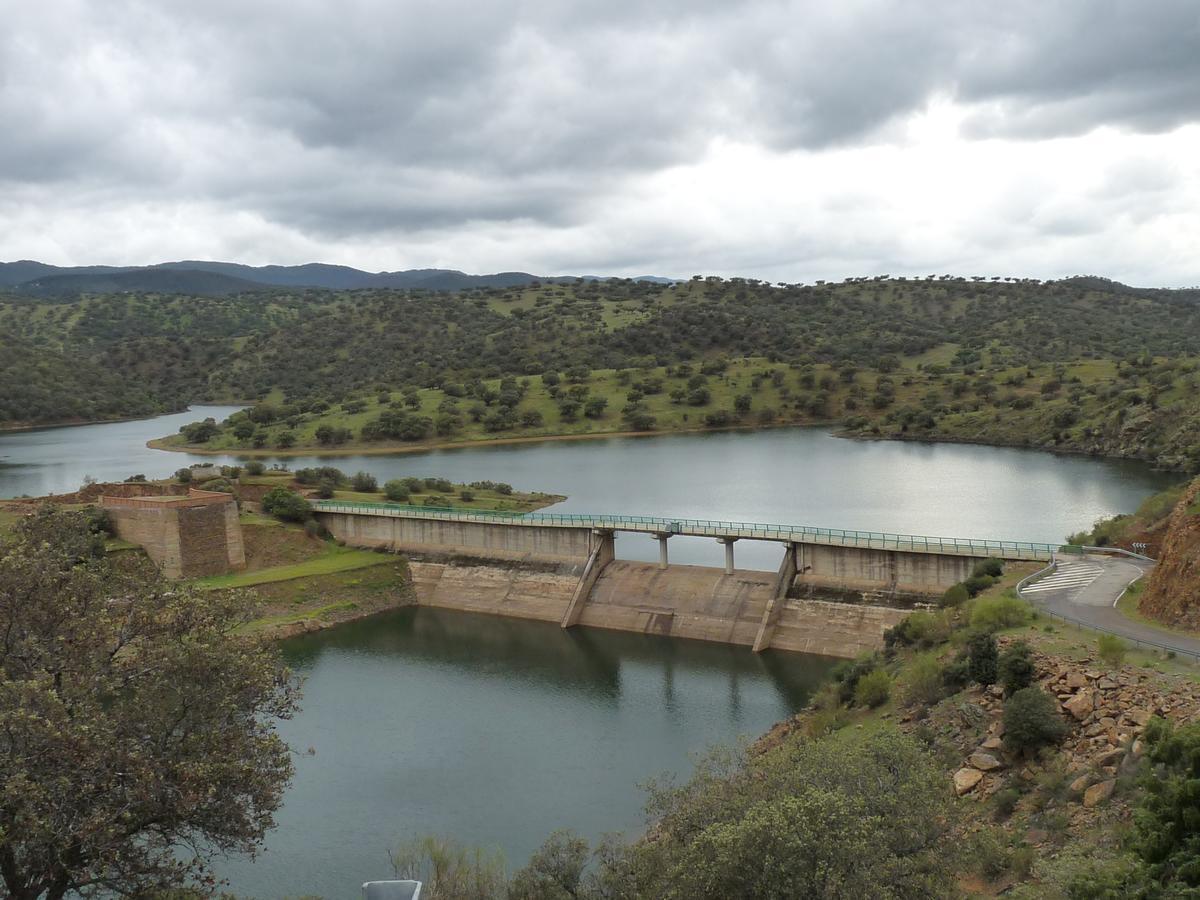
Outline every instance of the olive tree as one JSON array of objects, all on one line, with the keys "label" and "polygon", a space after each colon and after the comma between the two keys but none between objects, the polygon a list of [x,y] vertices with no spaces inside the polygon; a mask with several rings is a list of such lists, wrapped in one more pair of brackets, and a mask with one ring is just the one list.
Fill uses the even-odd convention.
[{"label": "olive tree", "polygon": [[275,732],[273,721],[293,713],[296,696],[293,680],[266,645],[234,632],[245,620],[246,600],[230,592],[202,591],[164,580],[148,565],[112,564],[81,514],[46,507],[17,526],[15,539],[0,546],[0,880],[7,896],[23,900],[81,895],[145,895],[189,885],[209,884],[208,863],[214,853],[254,852],[270,827],[293,769],[288,749]]}]

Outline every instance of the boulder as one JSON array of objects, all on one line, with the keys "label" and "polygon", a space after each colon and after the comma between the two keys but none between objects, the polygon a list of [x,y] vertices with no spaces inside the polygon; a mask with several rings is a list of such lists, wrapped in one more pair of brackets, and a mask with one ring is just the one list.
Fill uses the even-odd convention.
[{"label": "boulder", "polygon": [[977,751],[971,754],[967,761],[967,765],[984,772],[994,771],[1003,768],[1004,764],[994,756],[983,751]]},{"label": "boulder", "polygon": [[1065,709],[1078,721],[1082,721],[1090,715],[1094,708],[1094,704],[1090,692],[1082,690],[1064,704]]},{"label": "boulder", "polygon": [[1066,677],[1066,684],[1068,688],[1075,689],[1086,687],[1088,683],[1087,678],[1080,672],[1076,670],[1071,670]]},{"label": "boulder", "polygon": [[1091,774],[1085,773],[1071,782],[1069,786],[1069,791],[1073,794],[1077,795],[1081,794],[1090,786],[1091,780]]},{"label": "boulder", "polygon": [[967,793],[975,788],[983,778],[983,773],[975,768],[964,767],[955,772],[953,777],[956,795],[961,796]]},{"label": "boulder", "polygon": [[1113,794],[1116,784],[1115,779],[1109,779],[1091,786],[1084,792],[1083,799],[1083,806],[1086,808],[1092,808],[1104,802]]}]

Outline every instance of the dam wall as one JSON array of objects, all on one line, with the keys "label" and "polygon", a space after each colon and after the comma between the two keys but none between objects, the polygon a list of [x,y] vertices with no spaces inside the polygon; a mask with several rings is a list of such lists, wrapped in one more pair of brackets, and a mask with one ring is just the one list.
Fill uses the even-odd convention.
[{"label": "dam wall", "polygon": [[420,554],[457,555],[516,561],[584,563],[592,553],[594,537],[591,528],[540,527],[536,526],[508,527],[479,522],[429,518],[370,516],[340,513],[318,512],[318,518],[334,537],[352,546],[389,549]]},{"label": "dam wall", "polygon": [[[577,612],[577,625],[623,631],[734,644],[753,648],[778,581],[776,573],[741,570],[729,575],[721,568],[673,565],[667,571],[647,563],[613,560],[604,566]],[[566,621],[581,584],[581,567],[557,567],[429,558],[409,561],[417,605],[558,623]],[[905,610],[813,600],[781,600],[764,648],[850,658],[882,647],[883,632],[908,614]]]},{"label": "dam wall", "polygon": [[652,564],[619,560],[610,563],[598,577],[578,621],[581,625],[753,646],[760,623],[772,594],[773,573],[742,570],[731,575],[718,568],[678,565],[663,570]]},{"label": "dam wall", "polygon": [[[315,506],[316,515],[335,537],[353,546],[385,548],[410,555],[418,604],[556,622],[566,629],[578,625],[742,645],[757,651],[776,649],[846,657],[881,648],[884,632],[907,616],[906,609],[796,597],[804,589],[831,589],[846,594],[930,597],[969,577],[975,564],[991,553],[1006,558],[1036,557],[1047,552],[1043,546],[844,532],[806,532],[803,540],[779,526],[758,526],[688,520],[676,521],[553,515],[514,516],[486,511],[434,510],[332,502]],[[669,538],[682,534],[708,534],[724,545],[724,569],[669,563]],[[736,569],[736,541],[771,540],[784,546],[784,557],[778,573]],[[613,539],[617,531],[642,531],[659,540],[658,565],[615,559]]]},{"label": "dam wall", "polygon": [[887,590],[914,593],[940,594],[953,585],[969,577],[975,565],[985,557],[979,556],[840,546],[796,542],[798,583],[845,590]]},{"label": "dam wall", "polygon": [[559,623],[565,614],[579,581],[578,574],[491,565],[428,560],[424,561],[410,560],[409,565],[417,602],[421,605]]}]

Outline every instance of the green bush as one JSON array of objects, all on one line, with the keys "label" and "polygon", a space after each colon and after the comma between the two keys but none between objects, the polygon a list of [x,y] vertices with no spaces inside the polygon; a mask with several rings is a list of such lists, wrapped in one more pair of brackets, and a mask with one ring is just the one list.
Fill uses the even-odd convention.
[{"label": "green bush", "polygon": [[894,627],[885,631],[884,639],[886,647],[903,646],[911,646],[927,649],[944,641],[949,637],[950,629],[949,625],[943,617],[937,614],[925,611],[917,611],[909,615]]},{"label": "green bush", "polygon": [[351,484],[352,488],[355,492],[366,493],[374,493],[378,491],[378,483],[376,477],[364,471],[359,471],[354,474],[351,479]]},{"label": "green bush", "polygon": [[407,480],[400,480],[394,479],[387,481],[384,485],[384,493],[387,499],[393,502],[404,503],[410,499],[410,493],[407,484]]},{"label": "green bush", "polygon": [[854,689],[854,701],[856,705],[869,708],[876,708],[886,703],[890,695],[892,682],[887,673],[881,669],[876,669],[858,679]]},{"label": "green bush", "polygon": [[1011,644],[999,655],[997,667],[998,680],[1004,686],[1006,694],[1010,695],[1032,683],[1035,672],[1031,648],[1024,641],[1018,641]]},{"label": "green bush", "polygon": [[459,491],[459,498],[464,502],[472,502],[475,498],[474,492],[465,488]]},{"label": "green bush", "polygon": [[1011,596],[979,598],[971,607],[969,621],[970,626],[974,629],[993,632],[1004,628],[1027,624],[1032,620],[1033,612],[1032,608],[1027,602]]},{"label": "green bush", "polygon": [[971,637],[968,643],[968,670],[971,680],[985,686],[996,682],[998,663],[998,654],[996,638],[989,632],[978,632]]},{"label": "green bush", "polygon": [[968,655],[961,653],[953,660],[942,668],[942,681],[948,690],[957,691],[968,685],[971,679]]},{"label": "green bush", "polygon": [[971,598],[967,589],[962,583],[958,583],[947,589],[943,594],[940,601],[941,606],[949,608],[955,608],[961,605]]},{"label": "green bush", "polygon": [[944,691],[944,682],[942,668],[934,654],[924,654],[915,658],[906,670],[904,680],[904,697],[907,703],[924,705],[932,705],[940,700]]},{"label": "green bush", "polygon": [[1128,648],[1126,642],[1116,635],[1102,634],[1097,641],[1097,651],[1100,658],[1109,668],[1117,668],[1122,665]]},{"label": "green bush", "polygon": [[268,491],[263,497],[261,503],[263,510],[267,513],[285,521],[302,522],[309,518],[311,511],[310,505],[301,495],[283,486],[277,486]]},{"label": "green bush", "polygon": [[331,479],[322,479],[316,484],[315,493],[319,499],[329,499],[333,497],[336,489],[336,485]]},{"label": "green bush", "polygon": [[1066,732],[1066,726],[1059,713],[1057,701],[1040,688],[1031,686],[1018,690],[1006,701],[1003,713],[1005,747],[1017,753],[1028,753],[1045,745],[1057,742]]},{"label": "green bush", "polygon": [[993,800],[995,811],[997,818],[1004,819],[1009,818],[1015,809],[1021,795],[1019,791],[1015,788],[1010,788],[1003,789],[995,794]]},{"label": "green bush", "polygon": [[970,597],[975,597],[983,591],[992,586],[995,582],[994,578],[984,575],[973,575],[961,583],[966,590]]},{"label": "green bush", "polygon": [[182,468],[176,471],[175,476],[176,480],[181,484],[190,484],[194,478],[190,468]]},{"label": "green bush", "polygon": [[978,576],[997,578],[1001,576],[1003,572],[1003,562],[995,558],[989,558],[979,562],[974,566],[972,574]]},{"label": "green bush", "polygon": [[265,471],[265,464],[258,460],[253,460],[245,464],[245,472],[251,476],[261,476]]},{"label": "green bush", "polygon": [[847,660],[834,667],[830,674],[832,680],[837,685],[838,699],[843,704],[851,702],[854,698],[854,693],[858,680],[878,668],[878,660],[875,654],[865,654],[853,660]]}]

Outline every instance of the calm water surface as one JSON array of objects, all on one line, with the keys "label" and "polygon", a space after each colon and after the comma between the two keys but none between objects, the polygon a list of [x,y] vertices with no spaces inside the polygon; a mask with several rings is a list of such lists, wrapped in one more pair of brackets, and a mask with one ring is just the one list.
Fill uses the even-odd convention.
[{"label": "calm water surface", "polygon": [[[1103,516],[1133,510],[1146,495],[1179,479],[1139,463],[1054,455],[1038,451],[965,445],[851,441],[837,438],[821,427],[759,431],[515,444],[386,456],[304,457],[283,460],[294,468],[329,462],[347,471],[367,470],[383,480],[408,475],[440,475],[459,482],[505,480],[520,489],[568,495],[557,510],[708,518],[949,536],[1054,542]],[[189,412],[150,420],[0,435],[0,497],[75,490],[87,474],[102,480],[120,480],[138,471],[155,478],[194,461],[237,462],[236,456],[209,457],[149,450],[144,441],[176,431],[181,424],[209,415],[222,419],[235,407],[196,407]],[[671,542],[672,559],[719,566],[722,551],[714,541],[679,537]],[[781,550],[742,541],[737,546],[738,566],[774,569]],[[655,560],[656,544],[650,537],[627,535],[618,538],[619,557]]]},{"label": "calm water surface", "polygon": [[303,713],[280,729],[295,749],[316,751],[296,758],[297,774],[265,853],[255,862],[231,861],[220,868],[235,893],[263,898],[315,893],[330,898],[355,898],[362,879],[389,877],[387,849],[407,838],[433,832],[501,850],[511,866],[520,866],[552,830],[567,826],[594,839],[606,831],[640,828],[643,797],[635,785],[662,771],[688,772],[689,753],[740,735],[756,736],[800,706],[833,661],[799,654],[753,654],[744,648],[590,629],[565,632],[555,625],[432,609],[406,609],[285,643],[288,659],[307,678]]}]

